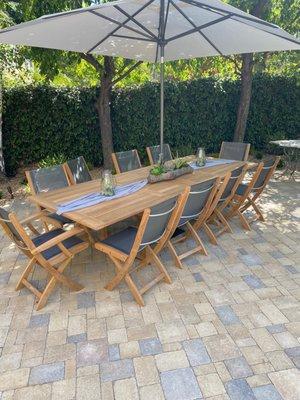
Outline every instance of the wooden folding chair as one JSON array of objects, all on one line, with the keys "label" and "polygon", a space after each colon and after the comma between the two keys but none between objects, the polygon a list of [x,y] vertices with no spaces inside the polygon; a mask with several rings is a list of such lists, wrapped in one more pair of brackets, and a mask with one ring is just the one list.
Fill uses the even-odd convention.
[{"label": "wooden folding chair", "polygon": [[[167,271],[158,256],[161,251],[165,246],[167,241],[174,232],[185,204],[189,191],[188,187],[184,192],[176,198],[172,198],[144,211],[138,228],[130,227],[120,232],[113,235],[102,241],[95,243],[95,248],[107,254],[116,267],[116,276],[106,285],[106,289],[113,290],[123,279],[128,286],[134,298],[139,305],[144,306],[144,301],[142,295],[157,283],[163,280],[167,283],[171,283],[171,279]],[[154,279],[147,283],[140,289],[133,280],[132,274],[151,263],[152,261],[156,266],[158,273]],[[140,259],[138,264],[134,269],[133,265],[136,258]]]},{"label": "wooden folding chair", "polygon": [[69,160],[65,163],[63,165],[64,170],[67,177],[70,185],[73,185],[91,181],[92,179],[90,172],[88,168],[85,160],[83,156],[81,156],[77,158],[72,160]]},{"label": "wooden folding chair", "polygon": [[[29,258],[29,262],[21,276],[15,290],[19,290],[23,287],[28,288],[36,297],[36,309],[39,310],[45,305],[48,298],[57,283],[61,283],[73,291],[83,290],[83,286],[75,282],[70,278],[65,276],[63,272],[70,263],[75,255],[89,247],[89,242],[77,236],[85,232],[82,228],[76,227],[66,231],[60,228],[32,237],[28,235],[25,229],[26,225],[31,224],[33,220],[42,218],[41,213],[36,214],[20,222],[14,213],[9,213],[0,207],[0,224],[3,228],[5,232],[23,253]],[[43,291],[35,287],[28,279],[35,265],[38,265],[44,269],[50,277]]]},{"label": "wooden folding chair", "polygon": [[226,231],[233,233],[232,229],[229,223],[223,214],[225,210],[230,204],[234,196],[239,185],[242,181],[244,177],[247,170],[247,165],[245,165],[235,169],[235,170],[231,171],[230,176],[221,197],[220,197],[211,217],[210,216],[209,222],[214,223],[218,225],[219,229],[216,234],[216,237]]},{"label": "wooden folding chair", "polygon": [[[64,188],[69,186],[69,182],[64,169],[62,165],[56,165],[56,166],[38,169],[29,171],[25,171],[26,176],[30,189],[31,193],[35,195],[53,190]],[[71,220],[55,213],[49,213],[43,215],[43,223],[46,230],[49,230],[49,226],[62,227],[63,225],[73,223]],[[39,211],[43,211],[41,207],[37,206]]]},{"label": "wooden folding chair", "polygon": [[226,141],[222,142],[222,143],[219,155],[220,160],[221,159],[226,159],[243,161],[247,161],[248,159],[249,154],[251,145],[249,143],[235,142],[224,142]]},{"label": "wooden folding chair", "polygon": [[142,167],[138,153],[136,149],[132,150],[119,152],[113,153],[112,154],[112,159],[116,173],[120,173],[129,171],[141,168]]},{"label": "wooden folding chair", "polygon": [[[168,240],[167,245],[177,267],[182,268],[182,260],[189,256],[199,252],[205,255],[209,255],[197,231],[204,225],[207,219],[211,214],[211,207],[217,192],[219,189],[221,178],[215,178],[192,186],[190,190],[189,195],[177,227],[173,235],[173,237]],[[192,237],[196,243],[197,246],[181,254],[178,254],[174,245],[187,239],[188,237]],[[211,233],[209,228],[209,230],[209,236]],[[214,237],[213,232],[212,235]]]},{"label": "wooden folding chair", "polygon": [[[262,213],[256,202],[259,197],[265,188],[275,171],[279,161],[281,157],[277,156],[268,159],[260,163],[259,164],[249,183],[241,183],[238,187],[232,201],[230,209],[226,214],[226,218],[229,219],[235,216],[238,216],[240,220],[243,227],[247,230],[251,230],[250,223],[258,219],[261,221],[265,221]],[[256,218],[250,221],[242,214],[251,206],[252,206],[256,214]]]},{"label": "wooden folding chair", "polygon": [[[160,145],[156,145],[154,146],[146,147],[146,149],[150,164],[153,165],[157,164],[159,162],[161,151],[161,147]],[[168,161],[173,159],[171,151],[169,144],[166,144],[166,142],[163,146],[163,159],[164,161]]]}]

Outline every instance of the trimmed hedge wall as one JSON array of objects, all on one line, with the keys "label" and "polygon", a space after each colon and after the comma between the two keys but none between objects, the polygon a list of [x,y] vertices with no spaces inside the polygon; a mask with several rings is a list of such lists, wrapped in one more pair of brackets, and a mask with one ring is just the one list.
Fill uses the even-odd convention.
[{"label": "trimmed hedge wall", "polygon": [[[8,174],[13,174],[21,163],[25,165],[40,160],[49,155],[62,154],[69,158],[83,154],[87,160],[95,165],[100,165],[102,160],[99,126],[95,105],[96,90],[92,88],[55,88],[47,86],[8,88],[4,93],[3,135],[5,161]],[[199,146],[204,146],[208,152],[218,152],[222,140],[232,140],[234,130],[240,85],[239,81],[220,81],[210,78],[184,82],[167,82],[165,92],[165,141],[170,144],[174,152],[178,151],[180,155],[188,154]],[[253,84],[252,101],[245,140],[250,142],[256,150],[270,151],[269,140],[285,138],[296,138],[300,125],[299,117],[300,113],[299,103],[300,91],[295,78],[279,77],[272,77],[265,75],[256,75]],[[113,93],[112,106],[112,118],[115,150],[137,148],[145,159],[145,146],[159,143],[159,85],[155,83],[148,83],[142,86],[118,90]]]}]

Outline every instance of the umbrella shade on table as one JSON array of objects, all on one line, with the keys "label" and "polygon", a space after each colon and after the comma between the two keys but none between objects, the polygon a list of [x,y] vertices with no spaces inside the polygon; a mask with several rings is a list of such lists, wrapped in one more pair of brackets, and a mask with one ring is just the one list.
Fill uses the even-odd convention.
[{"label": "umbrella shade on table", "polygon": [[161,63],[161,127],[161,146],[163,142],[164,61],[211,56],[271,51],[290,50],[300,50],[300,42],[294,37],[275,25],[257,18],[229,5],[216,0],[123,0],[61,13],[43,16],[35,20],[11,27],[0,31],[0,43],[13,44],[64,50],[102,55],[115,56],[144,61]]}]

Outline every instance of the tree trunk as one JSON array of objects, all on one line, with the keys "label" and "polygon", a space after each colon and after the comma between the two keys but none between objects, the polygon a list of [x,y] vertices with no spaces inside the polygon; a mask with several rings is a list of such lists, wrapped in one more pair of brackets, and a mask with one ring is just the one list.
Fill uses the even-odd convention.
[{"label": "tree trunk", "polygon": [[[247,123],[251,99],[252,86],[253,74],[254,58],[253,53],[242,54],[241,88],[241,89],[235,129],[234,136],[234,141],[243,142],[246,130]],[[253,15],[259,18],[262,18],[264,13],[270,5],[270,0],[257,0],[253,8],[250,12]]]},{"label": "tree trunk", "polygon": [[101,82],[100,93],[96,103],[96,108],[97,108],[100,126],[102,146],[103,160],[104,167],[108,169],[112,169],[113,165],[112,163],[111,154],[114,150],[113,149],[112,130],[110,105],[111,101],[111,93],[112,81],[114,74],[114,65],[112,57],[104,56],[104,69],[101,75]]},{"label": "tree trunk", "polygon": [[234,135],[234,141],[243,142],[245,134],[248,117],[250,105],[252,88],[253,72],[253,53],[246,53],[248,54],[243,54],[242,59],[243,59],[241,75],[241,89],[236,123]]}]

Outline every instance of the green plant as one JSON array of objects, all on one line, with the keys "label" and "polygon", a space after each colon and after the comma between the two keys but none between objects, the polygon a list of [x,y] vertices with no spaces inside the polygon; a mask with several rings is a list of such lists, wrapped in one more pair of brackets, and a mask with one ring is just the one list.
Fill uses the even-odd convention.
[{"label": "green plant", "polygon": [[52,156],[47,156],[38,163],[38,167],[40,168],[44,168],[51,167],[57,165],[59,165],[65,163],[67,159],[64,155],[60,154],[55,154]]},{"label": "green plant", "polygon": [[[54,154],[64,154],[68,160],[83,155],[87,161],[97,167],[103,162],[98,119],[94,111],[96,96],[96,88],[66,88],[46,86],[8,88],[4,92],[3,135],[4,154],[7,174],[13,175],[19,166],[38,162],[48,156],[53,157]],[[185,153],[195,154],[197,147],[204,147],[207,154],[219,152],[222,141],[231,141],[233,138],[240,81],[224,80],[220,81],[215,78],[203,78],[191,81],[165,82],[165,142],[170,144],[173,154],[187,155]],[[296,139],[300,129],[299,114],[299,106],[300,88],[295,77],[254,75],[252,97],[245,141],[251,143],[251,147],[264,153],[279,151],[268,143],[272,140],[285,139]],[[112,116],[114,145],[115,151],[127,150],[137,148],[143,162],[147,162],[146,146],[159,144],[159,84],[150,82],[141,86],[115,90],[112,97]]]},{"label": "green plant", "polygon": [[163,165],[156,165],[150,170],[150,174],[157,176],[158,176],[168,171],[166,169]]},{"label": "green plant", "polygon": [[0,199],[3,199],[4,198],[4,194],[3,191],[0,191]]}]

